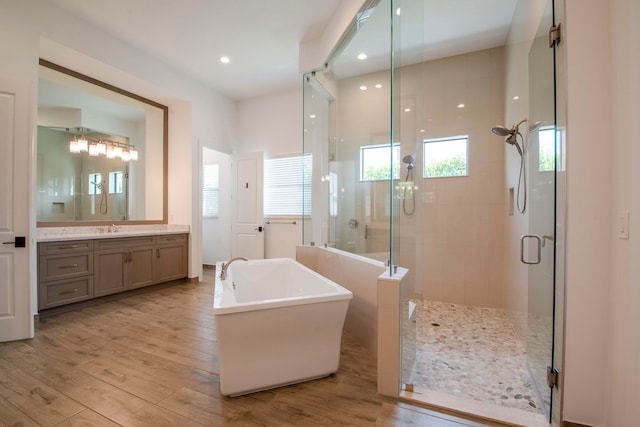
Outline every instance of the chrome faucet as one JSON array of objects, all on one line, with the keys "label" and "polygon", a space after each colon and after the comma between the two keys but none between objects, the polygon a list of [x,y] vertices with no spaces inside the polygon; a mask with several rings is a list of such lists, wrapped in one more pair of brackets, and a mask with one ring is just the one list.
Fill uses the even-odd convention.
[{"label": "chrome faucet", "polygon": [[225,281],[226,277],[226,272],[231,263],[237,260],[249,261],[247,260],[249,259],[242,257],[235,257],[230,260],[226,263],[222,263],[222,266],[220,274],[220,279]]}]

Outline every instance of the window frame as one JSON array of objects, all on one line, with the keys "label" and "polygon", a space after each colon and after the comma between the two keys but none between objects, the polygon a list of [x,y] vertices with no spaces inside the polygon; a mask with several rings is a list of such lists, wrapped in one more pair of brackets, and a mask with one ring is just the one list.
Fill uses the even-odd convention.
[{"label": "window frame", "polygon": [[[124,194],[125,183],[124,178],[125,180],[125,172],[121,170],[109,171],[109,185],[108,194]],[[121,187],[120,190],[122,191],[117,191],[119,182]]]},{"label": "window frame", "polygon": [[[543,126],[538,129],[538,154],[537,158],[538,164],[538,172],[542,173],[549,172],[554,172],[556,169],[557,154],[556,151],[557,150],[556,143],[556,130],[555,126]],[[541,140],[540,136],[547,133],[553,134],[553,152],[554,162],[552,162],[552,169],[542,169],[541,167],[543,163],[541,160],[542,148],[541,143],[540,145]]]},{"label": "window frame", "polygon": [[[104,188],[100,188],[93,182],[99,182],[97,183],[102,184],[102,172],[93,172],[88,174],[88,188],[87,195],[99,195],[104,193]],[[92,180],[93,177],[93,181]]]},{"label": "window frame", "polygon": [[365,179],[365,163],[364,154],[365,150],[376,149],[385,149],[398,150],[394,153],[390,151],[389,156],[393,156],[393,164],[390,173],[392,175],[394,180],[400,179],[400,151],[401,147],[399,142],[395,142],[391,144],[388,143],[364,145],[359,147],[359,164],[360,168],[359,173],[359,178],[360,182],[366,182],[389,181],[392,177],[388,176],[383,178],[369,179]]},{"label": "window frame", "polygon": [[[469,142],[470,140],[469,135],[457,135],[453,136],[423,139],[423,158],[422,177],[425,179],[452,178],[467,177],[469,176]],[[428,164],[427,160],[427,144],[457,141],[460,141],[465,140],[465,150],[464,154],[465,166],[465,173],[463,174],[450,175],[432,176],[427,176],[427,168]]]}]

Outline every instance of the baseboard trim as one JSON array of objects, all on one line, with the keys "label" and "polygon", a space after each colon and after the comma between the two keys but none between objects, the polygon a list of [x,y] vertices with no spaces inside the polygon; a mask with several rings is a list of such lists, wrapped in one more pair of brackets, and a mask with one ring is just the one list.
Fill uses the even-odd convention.
[{"label": "baseboard trim", "polygon": [[562,427],[592,427],[587,425],[566,421],[563,421]]}]

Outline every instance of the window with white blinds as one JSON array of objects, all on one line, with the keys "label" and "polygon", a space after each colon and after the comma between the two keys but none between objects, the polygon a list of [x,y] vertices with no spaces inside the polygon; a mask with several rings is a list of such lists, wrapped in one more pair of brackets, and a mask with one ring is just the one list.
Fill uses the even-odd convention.
[{"label": "window with white blinds", "polygon": [[203,217],[208,218],[213,218],[218,217],[219,209],[219,164],[205,164],[203,167],[203,178],[202,197]]},{"label": "window with white blinds", "polygon": [[312,167],[311,156],[294,156],[265,159],[264,168],[264,216],[276,216],[309,215],[311,211],[311,175]]}]

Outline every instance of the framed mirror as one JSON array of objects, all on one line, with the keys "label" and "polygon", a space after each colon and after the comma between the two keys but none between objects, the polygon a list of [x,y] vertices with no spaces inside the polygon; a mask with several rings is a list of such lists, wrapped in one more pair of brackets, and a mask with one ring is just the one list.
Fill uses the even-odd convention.
[{"label": "framed mirror", "polygon": [[40,58],[38,98],[36,191],[37,227],[53,226],[158,223],[167,223],[167,175],[168,107],[143,97]]}]

